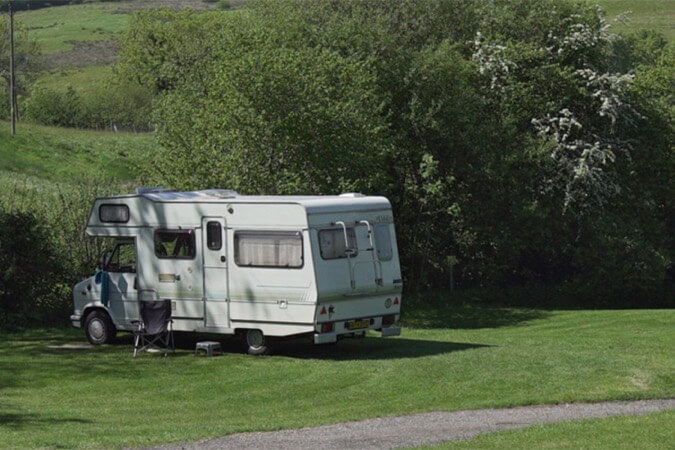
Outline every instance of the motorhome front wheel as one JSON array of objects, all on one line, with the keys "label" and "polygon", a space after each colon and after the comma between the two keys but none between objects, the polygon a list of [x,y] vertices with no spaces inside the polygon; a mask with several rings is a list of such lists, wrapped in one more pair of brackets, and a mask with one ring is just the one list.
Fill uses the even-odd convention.
[{"label": "motorhome front wheel", "polygon": [[108,343],[115,337],[116,331],[110,319],[107,314],[101,311],[94,311],[87,315],[85,323],[85,333],[89,342],[94,345],[99,345]]},{"label": "motorhome front wheel", "polygon": [[267,343],[264,335],[261,330],[253,329],[247,331],[246,335],[246,339],[247,349],[248,353],[252,355],[262,355],[270,353],[270,348],[269,343]]}]

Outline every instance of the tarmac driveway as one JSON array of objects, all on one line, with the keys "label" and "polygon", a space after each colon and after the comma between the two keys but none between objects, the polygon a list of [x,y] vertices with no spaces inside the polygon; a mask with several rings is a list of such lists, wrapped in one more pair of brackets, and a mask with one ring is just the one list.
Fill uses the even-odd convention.
[{"label": "tarmac driveway", "polygon": [[518,407],[506,409],[492,409],[426,413],[403,416],[378,418],[323,426],[267,432],[240,433],[193,443],[156,447],[162,449],[262,449],[371,449],[394,448],[434,444],[446,441],[468,439],[479,434],[534,425],[580,419],[604,418],[621,415],[640,415],[675,408],[675,399],[611,402],[587,404],[582,403]]}]

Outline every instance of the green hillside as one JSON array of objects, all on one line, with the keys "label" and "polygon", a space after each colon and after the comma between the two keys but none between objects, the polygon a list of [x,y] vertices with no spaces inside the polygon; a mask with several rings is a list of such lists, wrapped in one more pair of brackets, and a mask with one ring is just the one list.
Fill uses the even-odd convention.
[{"label": "green hillside", "polygon": [[[18,128],[16,137],[12,137],[9,132],[9,123],[0,122],[0,171],[37,177],[44,180],[58,182],[70,182],[88,179],[116,179],[122,181],[132,181],[138,177],[138,164],[149,155],[155,145],[151,134],[138,134],[116,133],[67,129],[21,123]],[[8,177],[6,172],[2,178]]]},{"label": "green hillside", "polygon": [[[41,84],[61,88],[67,84],[72,85],[77,91],[86,91],[91,88],[87,84],[100,84],[108,74],[106,67],[114,60],[117,49],[116,39],[127,26],[130,12],[142,7],[181,7],[200,8],[213,7],[213,4],[198,1],[172,2],[156,0],[147,0],[140,2],[101,2],[45,8],[39,10],[18,13],[17,18],[29,31],[29,36],[40,43],[43,51],[46,69],[40,80]],[[659,30],[671,41],[675,38],[675,1],[665,0],[600,0],[596,2],[606,11],[607,17],[615,31],[626,33],[644,28]],[[630,10],[625,23],[613,21],[616,17]],[[232,2],[237,5],[242,2]]]},{"label": "green hillside", "polygon": [[601,0],[596,3],[601,5],[607,14],[607,19],[613,19],[626,12],[630,12],[626,15],[627,23],[616,22],[612,22],[615,31],[622,32],[629,32],[641,29],[654,29],[662,32],[670,42],[675,38],[675,1],[671,0]]},{"label": "green hillside", "polygon": [[17,13],[17,20],[23,23],[29,31],[29,36],[41,43],[44,53],[73,50],[73,41],[96,40],[109,40],[125,28],[128,22],[128,15],[117,13],[119,5],[115,3],[95,3],[89,4],[73,5],[45,8],[34,11],[23,12]]}]

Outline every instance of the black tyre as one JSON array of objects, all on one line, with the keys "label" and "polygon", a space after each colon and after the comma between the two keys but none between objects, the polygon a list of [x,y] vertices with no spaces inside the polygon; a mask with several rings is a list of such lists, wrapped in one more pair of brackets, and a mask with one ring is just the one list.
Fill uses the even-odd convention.
[{"label": "black tyre", "polygon": [[85,333],[89,342],[94,345],[99,345],[109,343],[116,337],[116,330],[107,313],[97,310],[87,314],[85,322]]},{"label": "black tyre", "polygon": [[268,338],[265,337],[261,330],[253,329],[246,331],[245,337],[245,341],[247,348],[248,354],[253,355],[263,355],[270,354],[272,349]]}]

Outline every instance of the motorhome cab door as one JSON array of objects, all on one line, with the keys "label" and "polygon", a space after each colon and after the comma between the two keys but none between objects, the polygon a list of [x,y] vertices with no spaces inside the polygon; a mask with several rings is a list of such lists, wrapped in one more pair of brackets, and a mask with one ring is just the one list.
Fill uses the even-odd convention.
[{"label": "motorhome cab door", "polygon": [[138,318],[137,293],[136,252],[135,243],[133,239],[118,241],[107,262],[105,269],[108,274],[108,305],[115,322],[120,324],[125,323]]},{"label": "motorhome cab door", "polygon": [[205,321],[205,327],[229,327],[228,296],[228,275],[227,270],[228,264],[226,246],[226,223],[223,217],[204,217],[202,221],[203,265],[203,282]]}]

